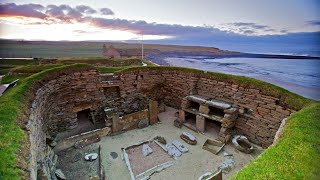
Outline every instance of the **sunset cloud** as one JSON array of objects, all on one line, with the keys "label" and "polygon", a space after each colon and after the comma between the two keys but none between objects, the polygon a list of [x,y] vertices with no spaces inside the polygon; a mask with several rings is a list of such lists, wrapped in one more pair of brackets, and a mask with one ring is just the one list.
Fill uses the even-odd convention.
[{"label": "sunset cloud", "polygon": [[44,6],[43,6],[39,4],[29,4],[17,5],[14,3],[7,3],[5,4],[0,4],[0,16],[20,16],[25,17],[38,18],[43,19],[47,17],[47,15],[40,11],[44,10]]},{"label": "sunset cloud", "polygon": [[[194,44],[197,41],[207,42],[208,41],[232,41],[236,39],[237,41],[251,40],[251,37],[264,36],[268,39],[273,39],[266,35],[283,35],[291,33],[287,30],[283,29],[277,31],[271,27],[267,25],[251,22],[240,22],[226,23],[215,26],[206,25],[200,26],[192,26],[176,24],[168,24],[152,22],[147,22],[143,20],[134,20],[122,19],[108,16],[116,14],[112,10],[106,7],[97,9],[84,5],[71,6],[66,4],[56,5],[51,4],[46,6],[39,4],[24,4],[6,3],[4,4],[0,4],[0,24],[6,24],[37,25],[57,25],[61,24],[68,25],[77,25],[77,29],[70,32],[78,35],[85,34],[94,34],[88,32],[98,32],[102,33],[108,30],[120,31],[133,34],[143,34],[147,37],[148,36],[157,37],[165,39],[173,39],[177,41],[192,41]],[[318,26],[320,22],[316,21],[309,21],[308,25]],[[95,30],[86,31],[85,29],[89,29],[91,28]],[[19,15],[19,19],[15,18]]]},{"label": "sunset cloud", "polygon": [[[154,35],[173,36],[177,37],[186,35],[193,36],[197,36],[218,34],[222,35],[224,32],[216,28],[208,26],[185,26],[177,24],[171,24],[149,23],[140,19],[139,21],[133,20],[122,19],[116,18],[110,18],[94,17],[90,16],[97,13],[97,11],[89,6],[81,5],[74,7],[69,6],[64,4],[60,5],[49,5],[45,7],[39,4],[17,5],[13,3],[9,4],[1,4],[1,10],[0,14],[4,14],[4,13],[8,16],[16,16],[17,13],[21,16],[43,19],[45,20],[42,24],[59,23],[83,23],[88,24],[92,26],[97,27],[104,29],[116,30],[125,31],[137,34]],[[113,15],[114,13],[111,9],[107,8],[101,8],[100,10],[101,14],[106,15]],[[38,22],[35,24],[39,24],[42,22]]]}]

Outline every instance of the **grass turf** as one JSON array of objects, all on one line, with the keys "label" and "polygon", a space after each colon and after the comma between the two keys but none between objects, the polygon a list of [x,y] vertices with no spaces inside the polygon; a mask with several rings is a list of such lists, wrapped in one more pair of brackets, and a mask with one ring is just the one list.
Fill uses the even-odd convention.
[{"label": "grass turf", "polygon": [[19,66],[11,69],[10,72],[13,73],[24,73],[31,74],[36,73],[49,69],[56,67],[63,66],[63,64],[45,64],[43,65],[31,65]]},{"label": "grass turf", "polygon": [[40,60],[41,59],[0,59],[0,65],[23,65],[34,64],[38,64]]},{"label": "grass turf", "polygon": [[13,81],[18,79],[21,80],[31,75],[32,74],[10,74],[12,75],[8,75],[4,76],[1,80],[1,83],[0,84],[7,84],[12,82]]},{"label": "grass turf", "polygon": [[290,117],[284,131],[283,135],[276,146],[269,148],[255,160],[251,162],[244,168],[237,173],[232,179],[240,180],[255,179],[286,179],[290,180],[299,179],[320,179],[320,131],[320,103],[315,103],[298,112]]}]

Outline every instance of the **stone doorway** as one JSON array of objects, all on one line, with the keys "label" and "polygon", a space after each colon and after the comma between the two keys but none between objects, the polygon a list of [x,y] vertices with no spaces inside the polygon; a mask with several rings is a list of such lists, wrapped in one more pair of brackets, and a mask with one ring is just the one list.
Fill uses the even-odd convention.
[{"label": "stone doorway", "polygon": [[57,140],[60,140],[66,138],[83,133],[97,129],[99,129],[105,127],[105,123],[101,121],[95,122],[93,120],[92,116],[91,109],[87,108],[79,111],[76,113],[77,122],[77,126],[75,128],[62,132],[57,135]]},{"label": "stone doorway", "polygon": [[77,117],[78,127],[79,125],[81,126],[83,124],[87,124],[89,120],[93,125],[95,123],[92,120],[91,114],[90,113],[90,109],[85,109],[83,110],[82,110],[78,112],[77,113]]}]

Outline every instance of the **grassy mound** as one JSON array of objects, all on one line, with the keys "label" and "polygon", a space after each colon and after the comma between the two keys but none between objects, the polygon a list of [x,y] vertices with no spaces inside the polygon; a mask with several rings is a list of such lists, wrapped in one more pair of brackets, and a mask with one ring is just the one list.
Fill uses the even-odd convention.
[{"label": "grassy mound", "polygon": [[31,74],[36,73],[49,69],[56,67],[62,66],[64,64],[46,64],[44,65],[31,65],[19,66],[11,69],[10,72],[14,74],[24,73]]},{"label": "grassy mound", "polygon": [[8,75],[4,76],[1,80],[1,83],[0,84],[7,84],[13,82],[13,81],[18,79],[21,80],[31,75],[32,74],[11,74],[13,75]]},{"label": "grassy mound", "polygon": [[119,64],[123,64],[123,66],[126,66],[133,63],[141,63],[141,59],[136,58],[118,59],[110,59],[102,57],[93,57],[89,58],[61,58],[57,59],[57,62],[63,64],[69,64],[80,63],[93,64],[91,65],[98,64],[102,64],[100,65],[109,64],[113,64],[111,63]]}]

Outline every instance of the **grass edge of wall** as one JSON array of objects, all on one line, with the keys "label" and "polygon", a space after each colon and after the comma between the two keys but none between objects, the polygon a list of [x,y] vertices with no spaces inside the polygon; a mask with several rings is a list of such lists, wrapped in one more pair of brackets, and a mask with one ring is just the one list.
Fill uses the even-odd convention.
[{"label": "grass edge of wall", "polygon": [[46,70],[28,77],[19,82],[17,86],[9,90],[7,93],[0,97],[0,172],[0,179],[28,179],[27,175],[27,157],[29,144],[29,140],[26,135],[25,128],[28,118],[28,114],[34,94],[33,90],[37,90],[36,87],[41,85],[45,79],[49,80],[50,78],[59,76],[63,74],[93,69],[95,68],[86,64],[76,64],[70,65],[62,66]]}]

